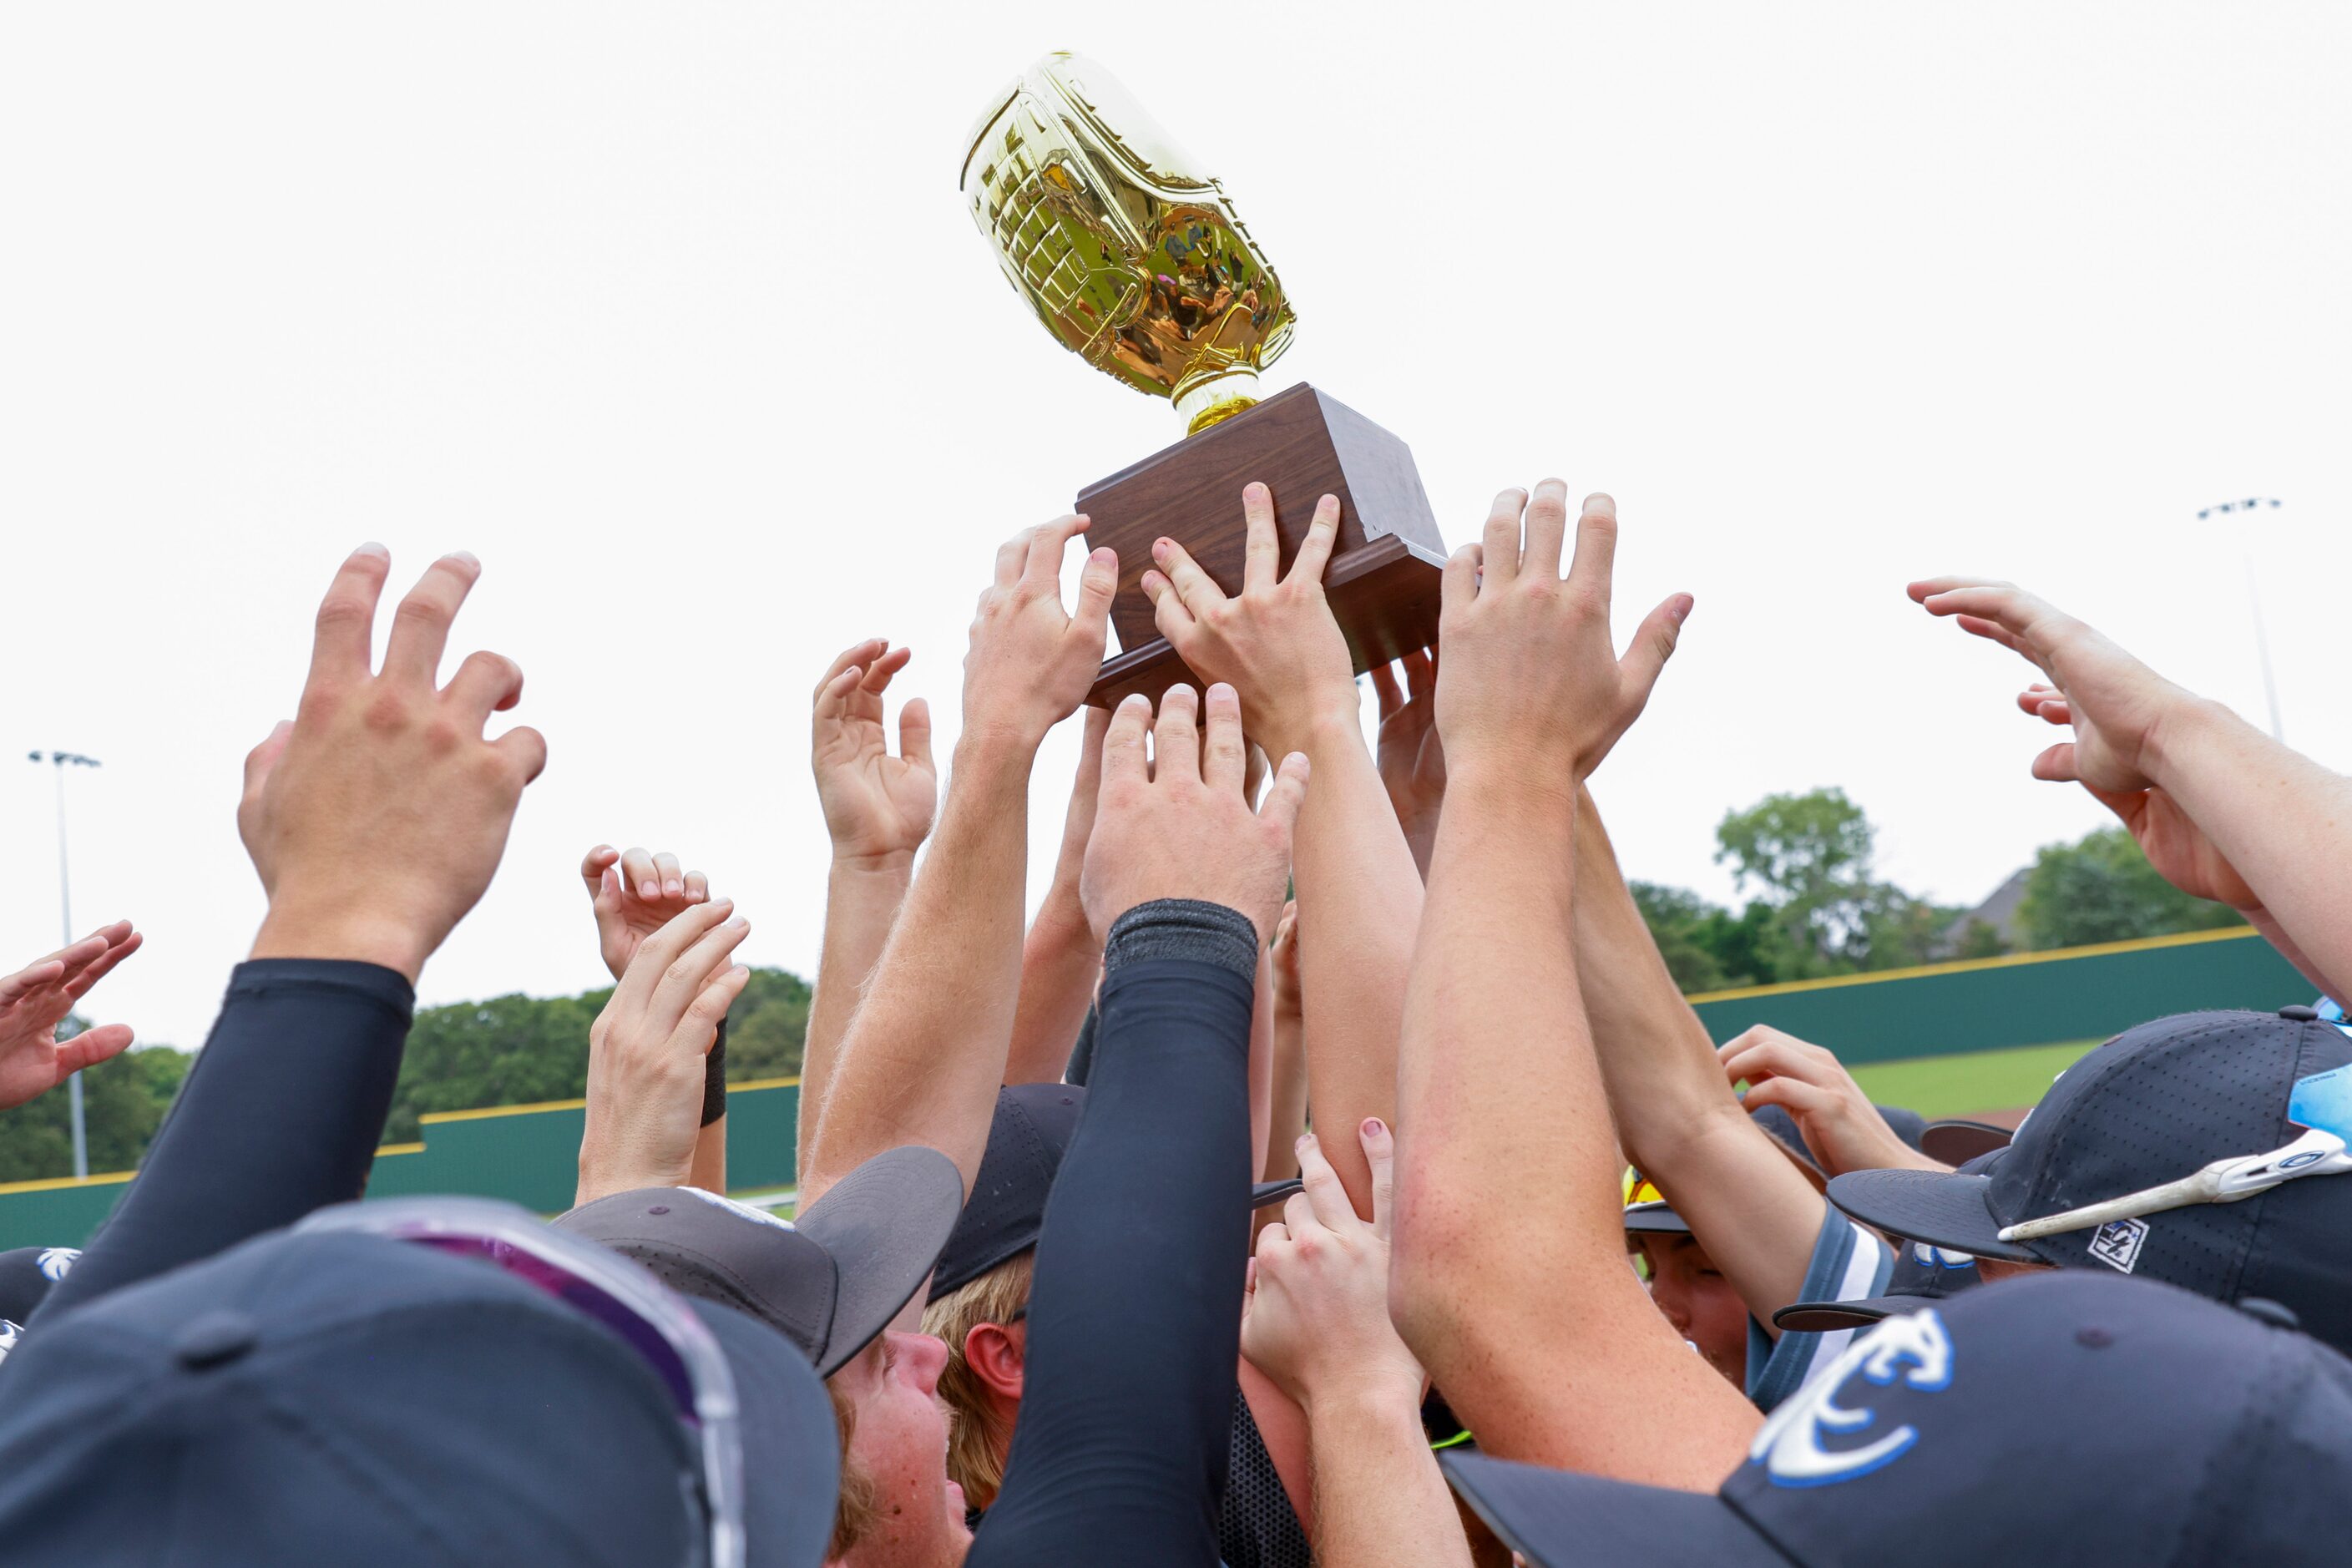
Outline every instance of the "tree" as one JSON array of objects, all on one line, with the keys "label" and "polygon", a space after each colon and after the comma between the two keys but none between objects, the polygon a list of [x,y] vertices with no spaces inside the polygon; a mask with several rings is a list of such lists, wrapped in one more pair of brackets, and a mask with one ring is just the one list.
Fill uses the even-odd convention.
[{"label": "tree", "polygon": [[2119,826],[2094,831],[2075,843],[2047,846],[2038,852],[2017,914],[2031,947],[2050,949],[2242,925],[2243,918],[2225,905],[2194,898],[2177,889],[2151,867],[2131,836]]}]

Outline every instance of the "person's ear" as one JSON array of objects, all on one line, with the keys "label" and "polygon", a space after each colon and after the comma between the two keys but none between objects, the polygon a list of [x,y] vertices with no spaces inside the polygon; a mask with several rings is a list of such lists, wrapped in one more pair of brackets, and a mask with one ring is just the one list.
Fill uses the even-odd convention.
[{"label": "person's ear", "polygon": [[1025,1366],[1025,1329],[982,1321],[970,1329],[964,1345],[964,1361],[982,1384],[1001,1398],[1016,1401],[1022,1396]]}]

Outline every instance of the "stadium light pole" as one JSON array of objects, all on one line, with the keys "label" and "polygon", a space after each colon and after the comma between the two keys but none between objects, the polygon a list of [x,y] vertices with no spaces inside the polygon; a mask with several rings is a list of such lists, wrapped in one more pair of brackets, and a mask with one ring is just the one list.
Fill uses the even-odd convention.
[{"label": "stadium light pole", "polygon": [[[2259,661],[2269,713],[2271,731],[2274,739],[2284,743],[2283,722],[2267,643],[2266,632],[2256,580],[2252,550],[2250,543],[2243,552],[2243,562]],[[2284,503],[2276,498],[2256,497],[2222,502],[2199,510],[2197,516],[2201,521],[2218,514],[2228,514],[2263,508],[2278,509]]]},{"label": "stadium light pole", "polygon": [[[68,767],[97,768],[102,764],[95,758],[60,751],[50,751],[46,757],[55,767],[61,918],[61,946],[70,946],[74,940],[70,903],[66,809],[65,780]],[[73,1173],[76,1180],[86,1180],[89,1174],[87,1137],[82,1079],[79,1072],[68,1079]],[[35,751],[28,753],[28,759],[37,764],[46,759],[45,752]]]}]

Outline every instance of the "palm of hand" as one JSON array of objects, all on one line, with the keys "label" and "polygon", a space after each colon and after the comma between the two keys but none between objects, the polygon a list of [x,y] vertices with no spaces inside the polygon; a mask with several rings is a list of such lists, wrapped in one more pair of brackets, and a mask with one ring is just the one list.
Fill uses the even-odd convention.
[{"label": "palm of hand", "polygon": [[37,988],[0,1009],[0,1108],[19,1106],[57,1086],[62,1075],[57,1028],[70,1010],[71,1002],[61,986]]},{"label": "palm of hand", "polygon": [[2208,837],[2163,790],[2152,788],[2123,799],[2108,799],[2154,869],[2183,892],[2244,910],[2259,908],[2262,900]]},{"label": "palm of hand", "polygon": [[937,805],[937,779],[928,762],[888,753],[880,694],[854,688],[838,718],[819,721],[813,750],[822,810],[836,844],[844,853],[870,856],[913,852],[930,831]]},{"label": "palm of hand", "polygon": [[664,894],[648,900],[626,887],[619,887],[615,877],[597,900],[602,955],[616,981],[622,976],[645,940],[684,911],[707,900],[686,894]]}]

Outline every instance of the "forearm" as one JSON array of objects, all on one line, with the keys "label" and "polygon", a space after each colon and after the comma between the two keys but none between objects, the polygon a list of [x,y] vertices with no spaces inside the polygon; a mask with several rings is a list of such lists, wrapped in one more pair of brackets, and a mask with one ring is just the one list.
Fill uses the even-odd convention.
[{"label": "forearm", "polygon": [[1265,1168],[1260,1180],[1284,1179],[1300,1173],[1295,1142],[1307,1129],[1307,1085],[1303,1037],[1304,1020],[1297,1011],[1276,1007],[1271,1023],[1271,1092]]},{"label": "forearm", "polygon": [[[1246,1052],[1255,941],[1246,921],[1227,909],[1162,901],[1123,916],[1108,952],[1097,1055],[1087,1110],[1065,1158],[1038,1249],[1029,1319],[1032,1351],[1003,1490],[979,1534],[969,1564],[1097,1562],[1201,1564],[1215,1560],[1212,1479],[1223,1475],[1233,1404],[1247,1230]],[[1124,962],[1122,942],[1148,942]]]},{"label": "forearm", "polygon": [[2321,993],[2342,1002],[2342,994],[2320,971],[2267,910],[2257,908],[2241,911],[2265,940]]},{"label": "forearm", "polygon": [[1079,905],[1075,867],[1056,868],[1056,882],[1043,902],[1024,942],[1017,1003],[1004,1079],[1005,1083],[1058,1082],[1087,1014],[1100,970],[1100,949]]},{"label": "forearm", "polygon": [[41,1313],[52,1314],[290,1224],[320,1207],[360,1197],[387,1116],[413,1010],[413,991],[402,975],[374,963],[278,958],[242,964],[234,972],[220,1016],[121,1204],[72,1271],[47,1298]]},{"label": "forearm", "polygon": [[[1422,880],[1351,711],[1318,725],[1307,747],[1315,781],[1298,819],[1294,853],[1299,924],[1301,990],[1307,999],[1304,1040],[1307,1079],[1320,1126],[1350,1130],[1374,1116],[1403,1130],[1397,1101],[1397,1047],[1423,896]],[[1360,1215],[1370,1215],[1370,1170],[1353,1132],[1328,1140],[1326,1152]]]},{"label": "forearm", "polygon": [[1578,982],[1616,1131],[1629,1158],[1664,1192],[1759,1321],[1769,1325],[1772,1312],[1796,1300],[1822,1218],[1824,1199],[1766,1135],[1750,1122],[1731,1089],[1710,1037],[1675,985],[1624,880],[1589,791],[1580,791],[1575,832],[1574,948]]},{"label": "forearm", "polygon": [[830,868],[817,979],[805,1031],[797,1112],[795,1171],[807,1171],[812,1144],[841,1045],[877,967],[912,879],[913,856],[886,856],[878,861],[846,861],[836,856]]},{"label": "forearm", "polygon": [[1308,1415],[1316,1503],[1314,1539],[1318,1561],[1358,1568],[1468,1568],[1471,1554],[1452,1497],[1421,1425],[1417,1405],[1412,1400],[1367,1395],[1319,1400]]},{"label": "forearm", "polygon": [[2352,979],[2352,890],[2339,872],[2352,858],[2352,782],[2263,733],[2216,702],[2182,700],[2152,732],[2146,764],[2150,779],[2168,791],[2251,887],[2286,942],[2281,950],[2334,995],[2341,995],[2332,978]]},{"label": "forearm", "polygon": [[968,1193],[975,1178],[1004,1069],[1019,984],[1028,774],[1034,748],[969,737],[960,748],[941,823],[867,991],[841,1044],[801,1182],[801,1202],[813,1203],[834,1181],[876,1152],[908,1142],[937,1147],[957,1163]]},{"label": "forearm", "polygon": [[1499,765],[1456,767],[1439,835],[1408,1001],[1399,1079],[1402,1118],[1391,1304],[1409,1344],[1486,1450],[1505,1457],[1674,1487],[1711,1489],[1738,1462],[1756,1411],[1686,1348],[1654,1309],[1624,1260],[1614,1136],[1581,1008],[1571,942],[1574,877],[1572,795],[1520,782]]}]

